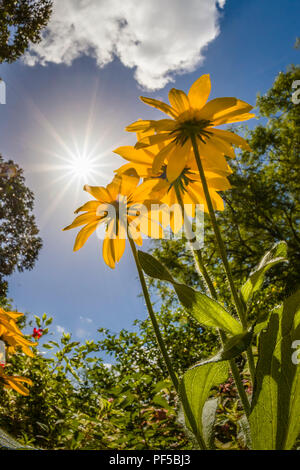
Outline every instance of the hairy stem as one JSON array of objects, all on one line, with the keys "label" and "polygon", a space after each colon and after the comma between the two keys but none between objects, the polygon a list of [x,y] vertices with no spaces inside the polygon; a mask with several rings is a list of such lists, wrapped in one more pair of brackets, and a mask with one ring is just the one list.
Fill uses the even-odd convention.
[{"label": "hairy stem", "polygon": [[136,265],[142,289],[148,311],[152,324],[158,345],[166,365],[169,374],[173,383],[174,387],[182,402],[183,408],[185,413],[188,418],[199,446],[201,450],[206,449],[206,445],[202,437],[199,433],[197,429],[197,425],[195,421],[187,398],[185,393],[180,393],[179,382],[176,374],[174,370],[167,350],[164,341],[160,332],[159,326],[153,309],[145,279],[138,257],[138,256],[134,241],[128,236],[133,255]]},{"label": "hairy stem", "polygon": [[183,202],[180,191],[175,184],[175,189],[177,200],[180,206],[182,211],[182,215],[184,219],[184,226],[190,245],[195,261],[197,269],[199,273],[202,277],[208,290],[213,297],[216,297],[216,291],[212,281],[204,263],[201,250],[200,248],[194,248],[193,244],[195,241],[195,235],[193,232],[192,225],[186,215]]},{"label": "hairy stem", "polygon": [[[213,228],[219,251],[224,268],[229,284],[234,304],[242,325],[244,329],[247,329],[247,322],[243,306],[239,298],[234,282],[227,256],[225,247],[218,224],[216,218],[208,187],[197,145],[195,136],[191,136],[191,139],[195,157],[207,204],[210,218]],[[248,398],[246,394],[243,385],[241,388],[241,378],[236,384],[240,393],[240,397],[244,406],[246,414],[249,414],[250,407]],[[255,374],[253,354],[250,346],[247,350],[248,363],[252,381],[254,381]],[[233,369],[237,368],[235,362],[232,371],[234,373]],[[238,375],[240,378],[240,375],[237,370]]]}]

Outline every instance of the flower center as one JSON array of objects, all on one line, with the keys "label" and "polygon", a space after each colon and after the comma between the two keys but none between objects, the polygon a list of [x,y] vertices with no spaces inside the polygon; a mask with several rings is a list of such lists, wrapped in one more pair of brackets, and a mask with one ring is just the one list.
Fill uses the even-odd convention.
[{"label": "flower center", "polygon": [[[172,187],[176,187],[181,193],[185,192],[187,187],[190,183],[192,181],[190,168],[185,167],[181,173],[177,178],[177,179],[173,181],[170,185],[168,189],[168,193],[170,191]],[[167,165],[163,165],[161,174],[157,177],[168,181],[167,178],[166,173],[167,169]]]},{"label": "flower center", "polygon": [[211,123],[209,120],[193,118],[189,118],[178,123],[178,126],[170,133],[174,135],[174,143],[178,144],[183,145],[193,136],[197,137],[203,142],[205,142],[204,138],[209,138],[212,133],[205,129],[211,125]]}]

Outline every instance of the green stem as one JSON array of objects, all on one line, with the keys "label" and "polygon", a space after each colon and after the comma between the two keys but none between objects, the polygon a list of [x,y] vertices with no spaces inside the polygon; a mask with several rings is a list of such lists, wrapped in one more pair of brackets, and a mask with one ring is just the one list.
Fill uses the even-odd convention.
[{"label": "green stem", "polygon": [[208,187],[205,175],[199,153],[197,145],[195,136],[192,136],[191,138],[196,161],[198,168],[208,208],[209,214],[215,235],[219,251],[230,287],[235,306],[241,322],[244,328],[247,329],[247,322],[244,313],[244,311],[234,284],[233,278],[230,267],[228,261],[226,251],[216,218]]},{"label": "green stem", "polygon": [[[231,292],[236,309],[241,322],[244,329],[247,329],[247,322],[243,307],[236,290],[232,274],[227,257],[225,246],[219,229],[210,195],[204,171],[196,142],[196,137],[192,134],[191,139],[196,161],[198,168],[209,213],[210,219],[212,224],[221,258],[230,287]],[[249,409],[250,407],[248,398],[245,392],[244,388],[240,379],[236,384],[239,391],[242,402],[243,402],[246,414],[249,413]],[[247,355],[250,373],[253,383],[255,375],[254,362],[251,346],[247,350]],[[234,365],[232,371],[233,375],[235,368],[239,377],[240,376],[234,361]]]},{"label": "green stem", "polygon": [[[234,359],[229,361],[231,369],[239,394],[242,403],[246,414],[248,417],[250,413],[250,407],[247,395],[244,388],[240,375],[240,374]],[[203,263],[201,265],[199,262],[198,267],[206,282],[208,289],[210,293],[211,297],[218,301],[217,294],[208,272]],[[179,190],[175,185],[175,190],[178,202],[180,204],[182,212],[184,217],[185,225],[189,239],[191,239],[192,232],[192,228],[187,217],[185,217],[185,211],[181,195]],[[222,345],[224,346],[226,339],[226,335],[222,330],[218,329],[218,331]],[[199,253],[195,254],[195,250],[193,248],[195,259],[198,254]],[[202,255],[200,250],[196,250],[200,252],[201,259],[202,261]],[[186,224],[189,224],[187,227]]]},{"label": "green stem", "polygon": [[184,221],[184,227],[192,250],[196,265],[198,269],[199,273],[202,277],[208,290],[213,297],[216,297],[216,291],[212,281],[206,268],[203,260],[202,253],[200,249],[196,249],[192,246],[192,242],[196,239],[193,232],[192,225],[186,215],[183,202],[179,188],[175,184],[174,186],[177,200],[181,208]]},{"label": "green stem", "polygon": [[174,370],[162,337],[160,332],[158,323],[153,309],[142,268],[139,261],[137,251],[134,242],[128,233],[128,236],[131,248],[136,265],[142,289],[148,311],[152,324],[158,345],[166,365],[168,372],[170,376],[175,389],[177,393],[181,399],[184,410],[188,418],[199,446],[201,450],[206,450],[206,445],[202,437],[198,432],[197,425],[195,421],[187,398],[185,393],[180,393],[179,382],[176,374]]}]

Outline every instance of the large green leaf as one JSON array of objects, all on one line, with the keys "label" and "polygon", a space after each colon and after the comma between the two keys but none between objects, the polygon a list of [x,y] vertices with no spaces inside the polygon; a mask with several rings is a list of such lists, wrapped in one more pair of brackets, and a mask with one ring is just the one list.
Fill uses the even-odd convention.
[{"label": "large green leaf", "polygon": [[198,367],[210,363],[231,360],[238,356],[243,352],[247,350],[251,343],[254,328],[250,329],[252,330],[234,336],[229,338],[225,343],[223,348],[219,351],[212,357],[202,361],[193,365],[193,367]]},{"label": "large green leaf", "polygon": [[239,438],[243,440],[245,445],[248,449],[252,449],[251,432],[249,422],[245,414],[244,416],[243,414],[242,418],[239,419],[238,423],[240,430],[238,437]]},{"label": "large green leaf", "polygon": [[241,295],[242,299],[246,304],[250,301],[254,293],[259,290],[263,282],[266,272],[271,268],[279,263],[288,262],[287,257],[287,247],[286,242],[282,241],[275,244],[264,256],[259,263],[252,272],[247,280],[241,289]]},{"label": "large green leaf", "polygon": [[282,449],[291,449],[300,433],[300,365],[292,362],[293,342],[300,339],[300,289],[291,296],[279,307],[272,312],[266,329],[260,333],[259,352],[259,357],[256,369],[256,378],[250,420],[253,449],[263,450]]},{"label": "large green leaf", "polygon": [[27,449],[34,450],[34,448],[29,446],[23,445],[21,444],[12,437],[7,433],[4,430],[0,429],[0,450],[23,450]]},{"label": "large green leaf", "polygon": [[232,335],[236,335],[242,333],[242,325],[229,313],[225,310],[223,306],[216,301],[186,285],[177,282],[163,265],[151,255],[145,252],[139,251],[138,254],[140,263],[145,273],[151,277],[172,283],[175,290],[180,301],[187,310],[187,312],[197,320],[200,324],[208,327],[219,328]]},{"label": "large green leaf", "polygon": [[[196,428],[203,439],[208,444],[210,434],[211,436],[212,429],[203,429],[203,409],[211,391],[212,387],[219,385],[227,380],[229,372],[228,362],[221,362],[217,363],[212,363],[190,369],[185,373],[180,383],[180,395],[185,398],[189,405],[190,409],[189,416],[185,415],[186,424],[189,429]],[[191,420],[193,420],[193,425],[191,425]]]},{"label": "large green leaf", "polygon": [[214,448],[214,427],[216,416],[217,409],[219,404],[219,398],[213,398],[206,401],[203,407],[202,416],[202,430],[203,438],[208,448],[210,449]]}]

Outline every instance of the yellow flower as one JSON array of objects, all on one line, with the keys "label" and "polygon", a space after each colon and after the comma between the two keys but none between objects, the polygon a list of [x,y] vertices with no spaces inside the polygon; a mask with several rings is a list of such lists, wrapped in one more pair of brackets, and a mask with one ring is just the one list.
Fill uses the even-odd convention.
[{"label": "yellow flower", "polygon": [[[138,185],[140,178],[134,170],[121,175],[116,175],[112,182],[105,187],[89,186],[85,185],[84,190],[90,193],[96,200],[88,202],[75,211],[75,213],[82,212],[85,213],[76,217],[72,224],[63,229],[67,230],[84,225],[77,235],[74,246],[74,251],[79,250],[84,244],[92,233],[98,228],[99,224],[106,224],[105,237],[103,243],[103,257],[105,262],[109,267],[114,268],[117,261],[118,263],[124,252],[127,232],[137,245],[142,245],[142,234],[148,235],[150,231],[149,219],[151,219],[151,204],[158,201],[150,201],[149,196],[156,181],[150,180]],[[143,207],[148,210],[143,212]]]},{"label": "yellow flower", "polygon": [[[154,99],[141,97],[142,101],[169,115],[171,119],[138,121],[125,128],[129,131],[148,133],[135,145],[137,149],[150,147],[164,143],[165,145],[157,154],[153,163],[153,172],[157,171],[162,162],[167,162],[167,177],[169,181],[175,180],[181,173],[188,162],[191,169],[197,169],[196,160],[191,158],[192,152],[191,136],[196,136],[198,148],[204,167],[206,159],[211,162],[211,168],[220,169],[226,165],[225,156],[234,157],[233,145],[251,151],[250,147],[244,139],[234,133],[215,128],[215,126],[247,120],[255,116],[248,112],[253,108],[248,104],[233,97],[217,98],[207,102],[211,89],[210,75],[203,75],[192,85],[187,96],[183,91],[172,88],[169,93],[170,105]],[[148,135],[151,130],[155,131],[156,135]]]},{"label": "yellow flower", "polygon": [[[161,175],[166,159],[161,158],[157,159],[156,156],[161,152],[162,157],[164,154],[163,150],[167,150],[166,146],[164,143],[156,145],[149,147],[136,148],[136,146],[125,146],[119,147],[113,151],[129,162],[115,171],[117,174],[121,174],[133,168],[141,178],[146,179],[152,177]],[[232,170],[225,159],[222,155],[216,154],[213,159],[204,158],[203,161],[204,172],[208,171],[225,177],[231,174]],[[146,137],[155,136],[154,131],[151,130],[143,133],[137,132],[137,140],[140,141]],[[194,167],[194,156],[191,150],[190,154],[186,160],[185,168]]]},{"label": "yellow flower", "polygon": [[8,353],[16,353],[17,348],[21,348],[24,353],[32,358],[34,356],[32,351],[31,351],[30,347],[34,346],[38,343],[33,343],[25,338],[22,332],[17,326],[15,322],[16,319],[24,314],[17,312],[8,312],[0,307],[0,338],[9,345],[7,349]]},{"label": "yellow flower", "polygon": [[2,382],[5,388],[10,388],[15,390],[22,395],[26,396],[30,395],[28,390],[21,382],[26,383],[30,386],[34,385],[33,384],[31,380],[27,378],[18,376],[10,376],[6,375],[1,367],[0,368],[0,383]]},{"label": "yellow flower", "polygon": [[[131,145],[117,148],[114,152],[130,162],[119,168],[116,172],[119,175],[131,169],[135,170],[141,178],[148,179],[156,179],[157,185],[153,186],[152,195],[152,199],[157,199],[170,208],[176,204],[180,204],[177,195],[178,190],[180,193],[182,202],[185,206],[185,211],[189,216],[194,217],[196,204],[202,204],[205,212],[208,212],[207,205],[198,171],[192,170],[189,166],[191,159],[186,163],[179,176],[174,181],[169,181],[167,177],[167,167],[162,161],[161,168],[154,173],[153,168],[153,163],[156,153],[154,153],[159,151],[158,146],[154,146],[150,149],[146,148],[137,149]],[[222,199],[217,192],[226,190],[231,187],[229,181],[224,175],[232,172],[225,160],[225,165],[222,172],[204,169],[213,205],[215,210],[224,210],[224,204]],[[178,212],[170,213],[171,229],[176,232],[180,229],[183,223],[183,214]],[[149,131],[148,135],[153,135],[153,131]],[[204,161],[209,163],[209,159]]]}]

